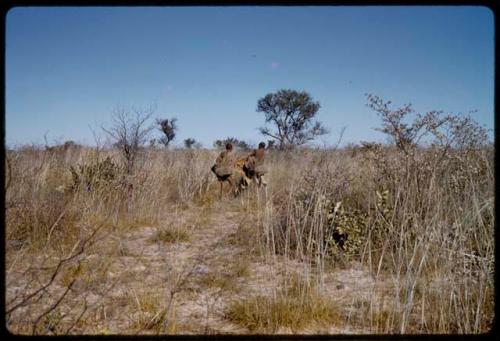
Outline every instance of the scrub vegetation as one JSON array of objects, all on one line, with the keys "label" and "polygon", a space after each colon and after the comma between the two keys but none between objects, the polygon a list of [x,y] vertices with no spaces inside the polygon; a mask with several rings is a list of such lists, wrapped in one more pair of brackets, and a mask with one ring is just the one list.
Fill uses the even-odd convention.
[{"label": "scrub vegetation", "polygon": [[179,149],[145,145],[146,134],[138,134],[135,141],[119,127],[132,128],[141,133],[149,129],[137,111],[136,120],[128,121],[125,110],[115,112],[117,126],[108,129],[120,143],[90,148],[71,143],[47,148],[25,146],[6,151],[5,168],[6,321],[9,331],[16,334],[268,334],[296,333],[301,334],[471,334],[491,331],[494,318],[494,200],[494,146],[487,140],[485,131],[466,115],[448,115],[435,111],[421,115],[414,113],[411,105],[393,109],[390,102],[368,94],[368,106],[380,116],[380,130],[390,138],[387,144],[365,142],[340,148],[290,147],[288,137],[277,142],[287,147],[266,150],[267,188],[250,187],[234,199],[228,188],[222,200],[218,198],[218,185],[210,169],[219,151],[199,147]]}]

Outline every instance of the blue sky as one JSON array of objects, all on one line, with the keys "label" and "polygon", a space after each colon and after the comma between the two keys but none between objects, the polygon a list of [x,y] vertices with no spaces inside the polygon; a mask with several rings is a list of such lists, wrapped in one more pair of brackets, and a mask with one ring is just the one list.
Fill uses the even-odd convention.
[{"label": "blue sky", "polygon": [[178,117],[179,130],[176,143],[180,145],[185,138],[192,137],[210,148],[215,139],[232,136],[255,143],[263,139],[256,128],[264,124],[264,114],[256,112],[257,100],[269,93],[284,88],[308,91],[321,105],[317,118],[330,128],[331,133],[319,141],[330,146],[337,141],[341,127],[346,126],[343,142],[384,141],[385,137],[373,129],[379,125],[379,119],[366,105],[365,93],[373,93],[398,105],[410,103],[420,112],[437,109],[455,113],[478,109],[473,118],[492,130],[494,123],[494,20],[491,11],[483,7],[250,7],[123,7],[67,8],[19,7],[8,11],[6,25],[6,141],[9,146],[28,143],[42,143],[46,132],[49,142],[71,140],[87,144],[95,143],[89,124],[101,135],[100,124],[109,125],[112,111],[118,106],[141,107],[156,105],[156,117]]}]

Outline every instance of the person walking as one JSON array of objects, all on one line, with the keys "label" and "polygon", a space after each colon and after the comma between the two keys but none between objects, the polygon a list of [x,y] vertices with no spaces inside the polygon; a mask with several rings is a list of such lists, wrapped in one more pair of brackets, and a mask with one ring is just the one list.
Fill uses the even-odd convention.
[{"label": "person walking", "polygon": [[263,178],[263,177],[267,171],[264,164],[265,158],[265,142],[260,142],[257,149],[255,149],[247,156],[245,164],[243,169],[247,177],[253,179],[257,182],[259,188],[262,185],[267,186],[267,184]]},{"label": "person walking", "polygon": [[215,174],[217,178],[220,183],[220,197],[222,197],[223,184],[226,180],[233,188],[233,184],[231,178],[233,171],[234,166],[233,147],[231,143],[226,143],[225,150],[220,153],[211,169],[214,174]]}]

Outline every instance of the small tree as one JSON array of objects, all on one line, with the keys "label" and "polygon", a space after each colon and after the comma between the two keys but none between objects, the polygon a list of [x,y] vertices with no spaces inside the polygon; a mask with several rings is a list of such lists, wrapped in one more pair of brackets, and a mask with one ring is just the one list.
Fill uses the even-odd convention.
[{"label": "small tree", "polygon": [[193,146],[197,143],[195,139],[191,138],[188,138],[184,140],[184,144],[187,149],[192,149]]},{"label": "small tree", "polygon": [[242,150],[246,151],[252,148],[251,147],[247,142],[246,142],[233,137],[229,137],[227,138],[222,140],[218,140],[214,141],[214,147],[221,149],[224,149],[226,144],[230,143],[235,147]]},{"label": "small tree", "polygon": [[301,92],[283,89],[275,93],[270,93],[258,100],[257,111],[265,113],[265,122],[274,125],[275,131],[266,126],[259,128],[261,134],[272,138],[278,142],[280,149],[297,146],[301,145],[313,140],[317,137],[328,133],[328,130],[318,121],[313,120],[320,107],[320,103],[313,101],[312,97],[305,91]]},{"label": "small tree", "polygon": [[140,150],[149,139],[153,126],[147,125],[147,121],[151,118],[154,113],[154,108],[150,107],[145,109],[138,109],[134,108],[130,111],[124,108],[114,108],[112,116],[112,123],[110,128],[105,128],[103,125],[102,128],[112,140],[114,146],[120,150],[122,157],[124,161],[127,174],[131,174],[133,171],[134,164]]},{"label": "small tree", "polygon": [[166,147],[168,148],[169,144],[175,139],[176,133],[178,128],[176,124],[177,120],[176,118],[168,119],[158,119],[160,118],[156,119],[156,125],[158,126],[158,130],[163,133],[163,134],[164,135],[157,140]]},{"label": "small tree", "polygon": [[415,113],[410,103],[394,110],[390,108],[391,101],[386,101],[375,95],[367,94],[368,103],[367,106],[374,110],[382,120],[382,127],[375,129],[388,135],[397,148],[407,155],[411,154],[424,137],[429,137],[432,143],[444,148],[445,151],[450,148],[467,149],[472,149],[484,146],[487,142],[487,130],[476,122],[469,115],[446,114],[442,111],[433,110],[424,114]]}]

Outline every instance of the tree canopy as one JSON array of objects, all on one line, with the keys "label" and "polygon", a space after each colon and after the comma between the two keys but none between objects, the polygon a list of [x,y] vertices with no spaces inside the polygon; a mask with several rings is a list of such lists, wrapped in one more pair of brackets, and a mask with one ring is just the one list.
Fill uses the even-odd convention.
[{"label": "tree canopy", "polygon": [[313,140],[317,137],[328,133],[328,130],[318,121],[313,120],[320,107],[320,103],[316,101],[305,91],[301,92],[287,89],[282,89],[275,93],[270,93],[258,100],[257,111],[265,113],[265,122],[272,125],[259,128],[261,134],[270,137],[276,141],[280,149],[302,145]]}]

